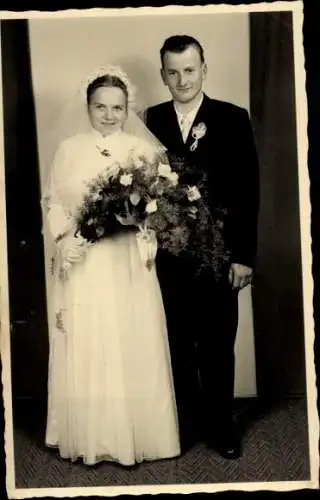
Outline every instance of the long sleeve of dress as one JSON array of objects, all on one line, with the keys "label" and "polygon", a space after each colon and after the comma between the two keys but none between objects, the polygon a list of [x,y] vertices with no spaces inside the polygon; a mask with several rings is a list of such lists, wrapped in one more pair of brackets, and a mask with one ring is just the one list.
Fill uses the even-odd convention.
[{"label": "long sleeve of dress", "polygon": [[71,216],[68,212],[68,209],[63,202],[61,195],[64,183],[69,170],[68,159],[68,150],[64,141],[58,149],[50,169],[47,183],[42,196],[41,203],[44,214],[45,220],[48,226],[49,231],[54,241],[59,241],[70,229],[72,224],[71,220]]}]

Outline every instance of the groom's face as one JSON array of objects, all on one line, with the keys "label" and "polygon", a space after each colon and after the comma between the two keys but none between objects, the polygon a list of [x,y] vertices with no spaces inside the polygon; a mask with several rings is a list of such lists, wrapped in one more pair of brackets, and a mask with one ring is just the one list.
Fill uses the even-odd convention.
[{"label": "groom's face", "polygon": [[205,63],[201,61],[200,53],[195,46],[191,45],[182,52],[172,52],[168,51],[164,54],[163,65],[161,71],[161,75],[164,82],[168,87],[173,98],[175,100],[181,103],[187,103],[195,99],[202,89],[203,81],[206,75],[207,69]]}]

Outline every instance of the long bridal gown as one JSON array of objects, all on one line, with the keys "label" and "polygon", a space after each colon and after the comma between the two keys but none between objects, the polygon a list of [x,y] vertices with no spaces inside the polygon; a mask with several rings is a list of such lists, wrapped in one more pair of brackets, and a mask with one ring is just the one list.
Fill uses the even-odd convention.
[{"label": "long bridal gown", "polygon": [[[127,466],[139,462],[177,456],[180,452],[178,427],[165,315],[157,276],[154,266],[150,272],[142,262],[134,233],[124,233],[118,236],[107,238],[89,248],[84,260],[72,266],[67,280],[63,281],[53,275],[53,291],[49,300],[50,314],[50,343],[46,445],[59,448],[61,457],[75,460],[81,457],[86,464],[91,465],[103,460],[115,461]],[[64,141],[56,154],[49,183],[44,196],[46,203],[46,220],[53,239],[61,232],[73,228],[73,217],[87,189],[87,183],[105,168],[111,168],[115,161],[124,162],[133,151],[148,149],[146,144],[136,137],[119,132],[105,138],[94,132],[75,136]],[[103,156],[100,149],[108,149],[110,157]],[[63,325],[58,319],[63,311]]]}]

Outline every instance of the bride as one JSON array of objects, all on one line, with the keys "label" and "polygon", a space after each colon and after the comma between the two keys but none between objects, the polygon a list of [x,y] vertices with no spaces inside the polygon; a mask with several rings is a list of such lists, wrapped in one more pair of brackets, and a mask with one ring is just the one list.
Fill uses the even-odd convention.
[{"label": "bride", "polygon": [[[126,74],[119,68],[110,66],[95,73],[86,84],[82,97],[91,129],[64,139],[57,150],[42,198],[44,217],[54,244],[54,251],[52,271],[53,290],[49,300],[50,341],[46,446],[59,448],[60,456],[74,461],[81,457],[85,464],[92,465],[100,461],[115,461],[126,466],[144,461],[174,457],[180,454],[179,435],[164,308],[155,268],[147,269],[140,256],[135,231],[125,231],[89,246],[80,238],[75,236],[75,214],[86,192],[88,182],[114,161],[123,163],[138,150],[148,155],[156,155],[158,145],[134,112],[134,90]],[[67,279],[61,275],[61,262],[69,267]],[[130,127],[137,135],[126,132]],[[122,218],[123,225],[130,222]]]}]

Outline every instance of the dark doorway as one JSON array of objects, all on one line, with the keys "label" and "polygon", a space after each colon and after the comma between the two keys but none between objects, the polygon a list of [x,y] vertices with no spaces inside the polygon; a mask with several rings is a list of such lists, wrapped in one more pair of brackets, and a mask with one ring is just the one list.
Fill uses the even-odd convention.
[{"label": "dark doorway", "polygon": [[14,407],[17,401],[27,399],[41,405],[45,404],[47,389],[47,374],[48,344],[45,275],[42,228],[36,123],[33,96],[28,35],[28,22],[25,20],[1,21],[3,97],[5,148],[5,169],[9,284],[11,336],[12,387]]}]

